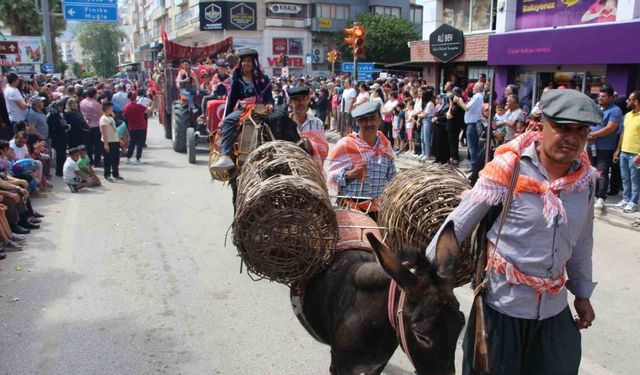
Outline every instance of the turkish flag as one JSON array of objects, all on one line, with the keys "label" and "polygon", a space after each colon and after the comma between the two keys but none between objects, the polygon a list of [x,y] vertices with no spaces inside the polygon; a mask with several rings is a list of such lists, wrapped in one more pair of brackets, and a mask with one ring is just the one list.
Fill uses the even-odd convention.
[{"label": "turkish flag", "polygon": [[220,100],[218,99],[207,102],[207,126],[210,132],[213,133],[218,129],[219,125],[223,118],[226,102],[226,100]]}]

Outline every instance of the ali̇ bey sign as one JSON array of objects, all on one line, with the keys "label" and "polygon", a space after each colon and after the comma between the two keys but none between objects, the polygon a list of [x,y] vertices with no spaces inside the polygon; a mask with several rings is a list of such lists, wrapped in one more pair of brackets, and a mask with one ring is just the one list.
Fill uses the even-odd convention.
[{"label": "ali\u0307 bey sign", "polygon": [[464,52],[464,35],[463,31],[455,28],[447,24],[443,24],[430,34],[429,41],[431,54],[443,62],[447,63],[459,56]]}]

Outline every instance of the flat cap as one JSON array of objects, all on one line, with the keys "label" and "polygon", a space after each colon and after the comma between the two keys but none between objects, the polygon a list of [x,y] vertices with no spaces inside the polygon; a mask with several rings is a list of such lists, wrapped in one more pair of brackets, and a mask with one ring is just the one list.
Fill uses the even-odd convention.
[{"label": "flat cap", "polygon": [[240,49],[237,53],[238,57],[242,58],[248,56],[253,56],[257,57],[258,56],[258,52],[256,50],[248,48],[242,48],[244,49]]},{"label": "flat cap", "polygon": [[309,95],[310,91],[309,87],[303,86],[296,86],[298,87],[293,87],[287,90],[287,93],[290,98],[294,97],[299,96]]},{"label": "flat cap", "polygon": [[356,107],[351,113],[352,117],[355,119],[366,118],[375,115],[376,113],[380,113],[380,104],[377,100],[373,102],[367,102]]},{"label": "flat cap", "polygon": [[539,105],[539,108],[543,115],[557,123],[572,124],[592,125],[601,124],[603,117],[603,113],[597,104],[588,96],[578,91],[569,89],[560,90],[556,89],[547,92],[542,95]]}]

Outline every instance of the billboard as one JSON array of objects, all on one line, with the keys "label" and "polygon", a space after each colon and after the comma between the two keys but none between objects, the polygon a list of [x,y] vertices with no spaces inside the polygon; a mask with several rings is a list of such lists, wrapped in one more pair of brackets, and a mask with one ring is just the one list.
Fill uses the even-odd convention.
[{"label": "billboard", "polygon": [[517,0],[516,17],[516,29],[524,29],[572,25],[612,22],[616,21],[617,4],[617,0]]},{"label": "billboard", "polygon": [[17,43],[17,50],[13,53],[2,54],[8,62],[11,62],[15,64],[27,64],[42,63],[44,51],[41,37],[17,36],[8,36],[6,41]]}]

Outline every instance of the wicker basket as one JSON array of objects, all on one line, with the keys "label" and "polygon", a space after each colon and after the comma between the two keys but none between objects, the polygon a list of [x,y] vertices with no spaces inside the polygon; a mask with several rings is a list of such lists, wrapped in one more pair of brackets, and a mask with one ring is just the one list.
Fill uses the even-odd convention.
[{"label": "wicker basket", "polygon": [[[411,169],[400,172],[386,187],[380,197],[379,214],[379,224],[389,229],[387,241],[391,248],[415,251],[424,251],[451,211],[459,204],[461,193],[470,188],[466,178],[456,170],[434,164],[426,167]],[[458,272],[456,286],[460,286],[469,282],[474,270],[475,260],[468,241],[461,245],[462,251],[462,258]]]},{"label": "wicker basket", "polygon": [[239,178],[237,208],[234,224],[234,243],[247,268],[249,274],[254,278],[263,278],[289,285],[297,281],[308,279],[322,271],[330,262],[336,245],[338,234],[338,224],[322,177],[311,157],[298,147],[290,142],[276,141],[263,145],[250,154]]}]

